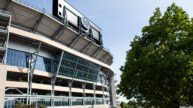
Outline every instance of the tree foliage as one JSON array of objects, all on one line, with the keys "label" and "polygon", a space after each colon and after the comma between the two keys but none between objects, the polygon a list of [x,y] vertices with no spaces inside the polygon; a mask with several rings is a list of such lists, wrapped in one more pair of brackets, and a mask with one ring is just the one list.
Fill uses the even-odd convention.
[{"label": "tree foliage", "polygon": [[131,44],[131,49],[127,52],[126,63],[122,66],[120,70],[122,71],[121,80],[120,84],[118,86],[118,93],[119,93],[127,97],[127,99],[136,98],[137,102],[147,107],[152,106],[162,108],[177,108],[181,106],[193,105],[193,20],[189,18],[188,14],[180,7],[179,7],[174,4],[167,8],[163,15],[158,7],[156,10],[151,18],[150,16],[149,25],[142,28],[142,36],[136,36]]}]

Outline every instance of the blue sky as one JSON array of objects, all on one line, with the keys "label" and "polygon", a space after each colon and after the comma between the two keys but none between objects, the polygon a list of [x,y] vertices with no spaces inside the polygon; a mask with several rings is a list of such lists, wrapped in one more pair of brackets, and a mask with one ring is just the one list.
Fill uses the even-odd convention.
[{"label": "blue sky", "polygon": [[[130,48],[130,43],[133,39],[135,35],[140,35],[141,33],[141,28],[146,25],[148,24],[149,17],[153,15],[153,11],[154,11],[156,7],[160,7],[162,11],[165,11],[167,7],[171,5],[173,3],[175,3],[183,8],[190,16],[191,18],[193,15],[193,11],[192,7],[193,1],[191,0],[67,0],[69,3],[81,12],[98,25],[103,29],[103,36],[104,46],[110,50],[114,57],[114,62],[112,66],[112,68],[117,75],[116,75],[115,79],[120,80],[119,76],[121,72],[119,70],[120,66],[124,64],[125,60],[126,53]],[[43,8],[43,0],[26,0],[24,1],[30,2],[35,5]],[[45,6],[47,11],[51,12],[51,6],[52,0],[44,0],[46,1],[46,5]]]},{"label": "blue sky", "polygon": [[183,7],[183,9],[187,11],[190,16],[193,16],[193,11],[192,7],[193,1],[191,0],[68,0],[68,2],[87,16],[97,24],[103,29],[103,34],[104,46],[110,49],[114,57],[114,63],[112,67],[115,73],[117,74],[116,79],[120,80],[119,79],[120,72],[119,70],[120,66],[124,64],[125,60],[126,53],[130,48],[130,43],[133,39],[135,35],[140,35],[141,33],[141,28],[146,25],[148,24],[149,18],[149,17],[153,15],[153,11],[154,11],[156,7],[160,7],[162,11],[165,11],[167,7],[171,5],[173,2],[182,7]]}]

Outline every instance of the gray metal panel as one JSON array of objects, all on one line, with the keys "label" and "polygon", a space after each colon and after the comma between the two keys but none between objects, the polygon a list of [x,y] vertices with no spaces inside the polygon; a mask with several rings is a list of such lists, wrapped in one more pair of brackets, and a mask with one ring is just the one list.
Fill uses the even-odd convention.
[{"label": "gray metal panel", "polygon": [[72,31],[67,29],[67,30],[64,31],[64,32],[57,40],[62,43],[68,46],[69,46],[69,45],[73,40],[76,36],[77,38],[77,34],[73,33]]},{"label": "gray metal panel", "polygon": [[80,51],[81,51],[82,48],[86,47],[86,45],[90,42],[85,39],[86,38],[81,37],[80,39],[74,47],[75,50]]},{"label": "gray metal panel", "polygon": [[60,24],[59,24],[55,22],[51,19],[46,16],[45,15],[42,19],[42,20],[39,25],[37,29],[37,31],[38,31],[42,32],[48,36],[52,36],[54,34],[58,27],[60,27]]},{"label": "gray metal panel", "polygon": [[30,27],[28,28],[32,28],[34,24],[35,24],[38,19],[38,17],[40,13],[38,13],[29,9],[24,8],[26,7],[19,6],[11,2],[11,3],[8,8],[8,11],[10,11],[12,16],[12,20],[13,22],[17,22],[17,23]]},{"label": "gray metal panel", "polygon": [[95,45],[93,45],[90,47],[91,48],[87,50],[89,51],[85,52],[85,53],[90,56],[99,48]]},{"label": "gray metal panel", "polygon": [[100,60],[106,53],[106,51],[102,50],[101,51],[96,57],[96,59]]}]

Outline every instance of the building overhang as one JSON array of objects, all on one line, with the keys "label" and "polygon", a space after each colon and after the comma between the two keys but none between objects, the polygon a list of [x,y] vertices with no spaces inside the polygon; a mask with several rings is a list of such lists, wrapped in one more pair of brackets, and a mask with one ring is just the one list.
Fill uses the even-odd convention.
[{"label": "building overhang", "polygon": [[[13,30],[11,31],[14,32],[20,30],[15,28],[19,28],[29,32],[30,33],[39,37],[39,40],[43,38],[48,39],[53,42],[64,46],[66,50],[67,49],[70,50],[74,50],[70,52],[75,52],[82,56],[86,57],[87,58],[92,61],[96,61],[103,66],[109,68],[113,61],[113,57],[109,51],[102,46],[98,45],[94,42],[85,36],[81,34],[72,28],[72,27],[64,25],[64,24],[51,15],[40,9],[39,10],[31,7],[27,5],[21,3],[16,0],[0,0],[0,9],[5,9],[3,10],[9,11],[12,17],[12,25],[11,23],[12,28],[9,28]],[[35,38],[33,37],[27,36],[30,38]]]}]

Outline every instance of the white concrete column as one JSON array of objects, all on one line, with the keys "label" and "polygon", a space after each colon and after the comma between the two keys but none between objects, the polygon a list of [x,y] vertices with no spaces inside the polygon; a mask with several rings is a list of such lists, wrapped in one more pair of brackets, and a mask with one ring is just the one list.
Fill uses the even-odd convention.
[{"label": "white concrete column", "polygon": [[5,90],[6,85],[7,71],[7,65],[0,63],[0,80],[1,84],[0,89],[0,108],[3,108],[4,106]]},{"label": "white concrete column", "polygon": [[86,95],[85,91],[86,85],[85,83],[82,83],[83,95],[83,105],[85,105],[85,101]]},{"label": "white concrete column", "polygon": [[104,88],[104,84],[102,84],[102,88],[103,96],[103,104],[105,104],[104,98],[105,100]]},{"label": "white concrete column", "polygon": [[72,81],[70,81],[68,82],[69,90],[69,106],[72,106]]},{"label": "white concrete column", "polygon": [[114,80],[114,75],[111,75],[110,79],[109,83],[110,81],[109,85],[110,83],[110,90],[111,94],[110,92],[111,96],[110,95],[111,98],[111,103],[113,107],[117,107],[116,100],[116,90]]},{"label": "white concrete column", "polygon": [[96,86],[97,85],[93,84],[94,96],[94,105],[96,105]]},{"label": "white concrete column", "polygon": [[52,97],[51,102],[51,108],[54,108],[55,104],[54,106],[55,101],[54,103],[55,90],[55,81],[53,80],[55,80],[53,76],[52,75],[51,80],[52,89],[51,92],[51,99]]}]

